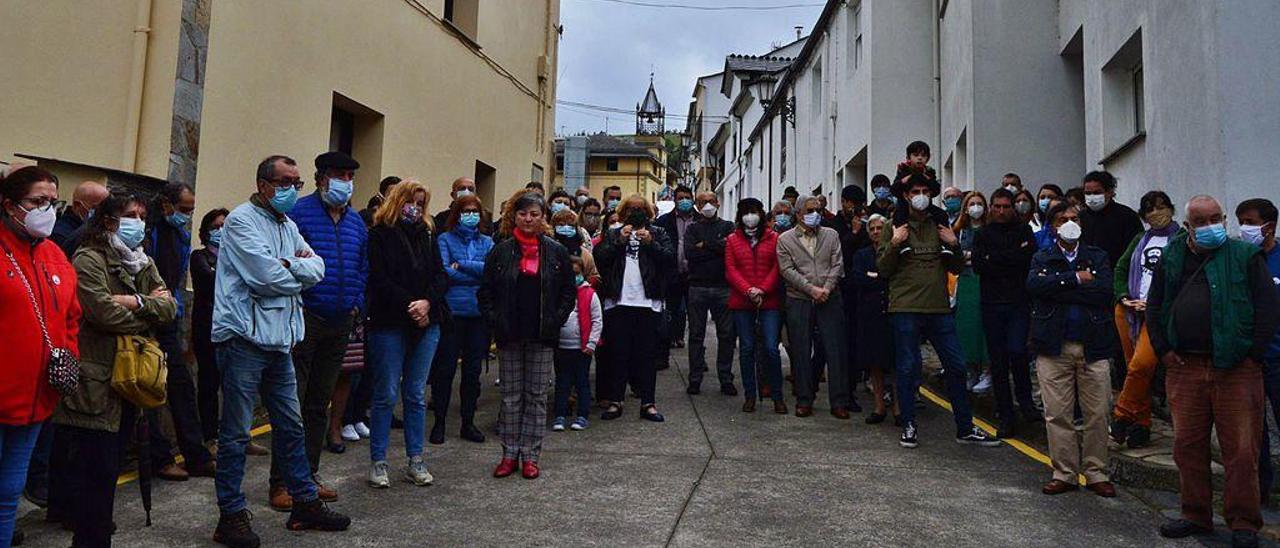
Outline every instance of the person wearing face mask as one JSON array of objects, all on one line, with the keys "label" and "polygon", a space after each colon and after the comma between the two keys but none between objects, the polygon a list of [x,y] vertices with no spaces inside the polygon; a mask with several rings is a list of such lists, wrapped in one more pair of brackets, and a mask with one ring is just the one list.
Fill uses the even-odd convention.
[{"label": "person wearing face mask", "polygon": [[[741,411],[749,413],[755,412],[757,401],[765,397],[756,385],[758,377],[766,383],[768,397],[772,399],[775,413],[785,415],[788,411],[782,390],[782,371],[778,344],[782,322],[780,310],[783,296],[776,251],[778,234],[764,226],[763,204],[755,198],[745,198],[738,203],[736,228],[727,239],[724,261],[725,277],[730,289],[728,307],[731,312],[739,342],[740,366],[745,398]],[[756,372],[757,365],[760,361],[764,371]]]},{"label": "person wearing face mask", "polygon": [[63,249],[67,256],[71,257],[75,250],[71,243],[78,243],[80,238],[72,236],[81,230],[98,204],[108,196],[108,189],[102,184],[95,181],[83,181],[74,189],[71,206],[64,211],[55,224],[50,239]]},{"label": "person wearing face mask", "polygon": [[1134,237],[1143,231],[1142,221],[1137,213],[1127,206],[1115,201],[1117,182],[1113,175],[1105,171],[1095,171],[1087,174],[1083,180],[1084,207],[1080,214],[1080,224],[1083,230],[1082,243],[1104,249],[1110,262],[1120,257]]},{"label": "person wearing face mask", "polygon": [[[214,539],[232,546],[252,546],[260,542],[250,526],[251,517],[241,486],[244,474],[245,448],[249,440],[256,402],[260,399],[269,412],[272,429],[272,457],[281,463],[292,507],[288,525],[291,529],[346,530],[351,519],[330,509],[319,497],[306,450],[292,350],[307,334],[301,293],[325,279],[326,261],[315,254],[287,213],[293,210],[303,184],[296,161],[286,156],[271,155],[258,163],[256,191],[247,202],[235,208],[225,220],[215,283],[212,336],[217,361],[222,371],[222,403],[215,484],[220,516]],[[322,413],[320,435],[323,440],[325,418]]]},{"label": "person wearing face mask", "polygon": [[370,198],[366,204],[366,208],[360,211],[360,215],[367,227],[371,227],[373,223],[373,216],[389,194],[390,188],[399,183],[402,179],[396,176],[387,176],[380,181],[378,193]]},{"label": "person wearing face mask", "polygon": [[1031,228],[1019,218],[1014,206],[1012,195],[1002,188],[992,193],[990,220],[975,236],[971,255],[973,268],[980,281],[981,323],[986,339],[999,418],[998,438],[1009,438],[1015,436],[1017,420],[1014,410],[1015,396],[1022,415],[1028,423],[1038,424],[1042,419],[1033,402],[1027,343],[1030,316],[1029,299],[1025,289],[1025,281],[1032,257],[1037,249]]},{"label": "person wearing face mask", "polygon": [[[1270,200],[1259,198],[1243,200],[1236,208],[1235,213],[1238,222],[1241,240],[1257,246],[1261,249],[1276,288],[1280,292],[1280,250],[1276,238],[1276,224],[1280,216],[1275,205]],[[1264,365],[1264,391],[1273,413],[1280,413],[1280,332],[1276,333],[1269,346]],[[1271,459],[1271,448],[1264,419],[1259,462],[1259,485],[1263,504],[1268,503],[1275,481],[1275,471]]]},{"label": "person wearing face mask", "polygon": [[615,212],[620,205],[623,194],[621,188],[616,186],[609,186],[603,189],[602,198],[604,206],[604,214],[606,217]]},{"label": "person wearing face mask", "polygon": [[717,341],[716,367],[721,394],[733,396],[738,394],[733,380],[734,324],[728,306],[730,292],[725,275],[725,252],[727,239],[734,229],[734,223],[720,218],[718,197],[710,191],[697,194],[695,206],[699,213],[697,222],[687,229],[686,260],[688,266],[689,384],[686,391],[691,395],[700,393],[700,387],[707,368],[705,342],[708,315],[715,324]]},{"label": "person wearing face mask", "polygon": [[[501,383],[502,401],[498,423],[498,431],[502,447],[502,457],[492,474],[495,478],[503,478],[514,474],[518,467],[524,479],[535,479],[540,476],[539,460],[547,423],[547,392],[554,376],[554,349],[558,346],[560,330],[576,305],[577,287],[568,252],[547,234],[547,208],[541,194],[521,191],[512,196],[503,208],[500,232],[509,236],[495,245],[487,258],[477,298],[482,317],[486,317],[497,344]],[[626,326],[635,332],[647,326],[637,324]],[[651,317],[649,327],[656,330]]]},{"label": "person wearing face mask", "polygon": [[986,199],[981,192],[971,191],[965,195],[962,203],[965,213],[952,227],[960,242],[960,247],[965,259],[963,270],[956,276],[953,296],[957,333],[968,373],[968,389],[980,394],[988,392],[993,384],[993,377],[987,366],[989,356],[981,306],[981,285],[979,277],[973,267],[973,255],[977,233],[986,225],[989,215]]},{"label": "person wearing face mask", "polygon": [[[168,368],[167,399],[166,404],[172,417],[178,448],[186,461],[180,466],[172,455],[172,444],[164,435],[158,409],[147,410],[146,415],[150,425],[151,445],[158,478],[181,482],[191,477],[213,477],[215,468],[213,456],[204,443],[198,411],[196,388],[192,373],[186,364],[179,324],[189,312],[179,297],[177,315],[179,320],[156,329],[156,338],[162,351],[166,354]],[[190,235],[191,214],[196,206],[193,188],[185,183],[167,183],[153,201],[148,215],[149,223],[143,248],[152,259],[167,288],[181,288],[185,286],[191,256]]]},{"label": "person wearing face mask", "polygon": [[851,411],[860,411],[851,391],[849,364],[846,358],[844,308],[840,282],[844,272],[839,237],[833,229],[821,226],[821,206],[817,196],[801,199],[802,225],[779,236],[777,250],[780,274],[786,285],[786,319],[796,396],[796,417],[811,417],[818,383],[817,372],[811,362],[814,326],[821,337],[828,366],[830,414],[838,419],[849,420]]},{"label": "person wearing face mask", "polygon": [[856,364],[869,372],[870,386],[874,399],[872,411],[864,421],[868,424],[878,424],[885,421],[889,413],[893,414],[895,426],[901,426],[899,407],[893,395],[893,368],[894,360],[893,333],[886,314],[888,290],[887,280],[881,277],[876,267],[876,256],[883,243],[882,234],[889,221],[886,217],[874,213],[867,222],[867,228],[873,244],[860,250],[854,255],[849,274],[853,279],[858,317],[856,324]]},{"label": "person wearing face mask", "polygon": [[[1048,216],[1058,233],[1057,245],[1049,250],[1036,252],[1025,281],[1031,300],[1030,346],[1036,357],[1037,375],[1041,391],[1053,478],[1041,488],[1045,495],[1056,495],[1079,489],[1077,478],[1083,473],[1089,490],[1100,497],[1116,497],[1116,492],[1106,473],[1107,457],[1107,411],[1110,395],[1109,360],[1117,344],[1112,312],[1111,269],[1104,250],[1081,243],[1077,211],[1070,206],[1060,205],[1050,210]],[[1073,418],[1077,404],[1083,417],[1082,433],[1078,434]]]},{"label": "person wearing face mask", "polygon": [[776,202],[771,210],[768,218],[770,227],[776,232],[780,234],[785,232],[795,226],[794,208],[791,202],[786,200],[780,200]]},{"label": "person wearing face mask", "polygon": [[590,252],[594,246],[586,231],[578,226],[580,216],[572,210],[565,208],[551,215],[551,220],[554,239],[563,246],[574,256],[579,256],[583,250]]},{"label": "person wearing face mask", "polygon": [[653,224],[663,229],[671,239],[676,252],[677,268],[671,271],[666,293],[667,298],[661,338],[666,348],[659,348],[658,363],[659,370],[665,369],[669,363],[670,347],[683,348],[685,344],[685,328],[687,323],[689,283],[689,263],[686,253],[688,248],[687,231],[703,217],[702,205],[696,204],[692,190],[681,184],[674,191],[676,206],[674,210],[658,217]]},{"label": "person wearing face mask", "polygon": [[891,187],[892,182],[885,174],[876,174],[872,179],[870,185],[872,192],[873,199],[870,205],[868,206],[869,214],[878,214],[890,219],[896,209],[897,202],[897,198],[892,195]]},{"label": "person wearing face mask", "polygon": [[1018,220],[1026,224],[1031,228],[1033,232],[1041,228],[1036,216],[1036,202],[1034,197],[1029,190],[1020,190],[1012,194],[1014,195],[1013,205],[1013,210]]},{"label": "person wearing face mask", "polygon": [[601,204],[593,198],[588,198],[582,205],[579,210],[579,226],[585,231],[588,241],[592,240],[599,234],[602,221],[602,211]]},{"label": "person wearing face mask", "polygon": [[[334,151],[321,154],[315,158],[315,192],[298,200],[288,214],[305,240],[325,262],[326,276],[318,284],[302,292],[306,337],[292,350],[298,385],[297,392],[303,415],[306,451],[313,475],[318,475],[321,452],[327,440],[328,410],[341,373],[342,361],[356,321],[362,315],[368,274],[367,227],[349,204],[359,163],[345,153]],[[285,474],[279,456],[274,453],[269,495],[271,506],[280,511],[290,509],[291,501],[283,480]],[[335,501],[338,493],[317,478],[316,482],[322,501]]]},{"label": "person wearing face mask", "polygon": [[[57,213],[53,203],[58,199],[58,179],[41,167],[25,166],[0,176],[0,254],[7,276],[0,278],[0,309],[5,311],[6,329],[0,331],[0,346],[5,352],[4,368],[0,368],[0,433],[3,443],[0,447],[0,466],[5,471],[0,480],[0,544],[7,545],[14,536],[14,528],[21,495],[28,480],[28,466],[41,431],[54,428],[46,422],[59,400],[59,393],[46,380],[49,350],[40,334],[43,324],[53,348],[69,350],[72,355],[79,356],[80,346],[78,339],[81,321],[81,306],[77,297],[77,275],[71,263],[55,243],[48,240],[53,231]],[[60,468],[53,476],[64,476]]]},{"label": "person wearing face mask", "polygon": [[[973,424],[971,406],[965,383],[964,355],[960,347],[955,317],[947,295],[947,274],[959,274],[965,266],[964,256],[959,247],[959,241],[951,227],[939,227],[923,208],[912,207],[908,225],[885,229],[876,264],[880,276],[887,278],[889,286],[889,317],[894,334],[896,389],[903,425],[899,446],[910,449],[918,446],[918,427],[916,423],[914,401],[920,385],[922,361],[920,346],[922,340],[929,340],[942,364],[955,425],[955,442],[963,444],[990,447],[999,445],[999,441],[991,438]],[[913,200],[929,196],[933,188],[930,180],[916,176],[909,183],[906,196]],[[917,251],[903,254],[902,249],[909,246]]]},{"label": "person wearing face mask", "polygon": [[61,400],[52,420],[58,427],[55,455],[67,455],[67,463],[57,462],[53,489],[55,502],[51,509],[74,529],[74,546],[111,546],[113,497],[122,464],[123,447],[130,440],[139,410],[112,389],[109,381],[117,351],[117,337],[122,334],[156,338],[158,329],[175,321],[178,305],[163,280],[154,260],[142,251],[147,213],[144,199],[128,191],[116,191],[103,201],[87,228],[84,243],[73,258],[78,281],[77,300],[84,308],[84,319],[79,331],[80,381],[74,392]]},{"label": "person wearing face mask", "polygon": [[643,196],[631,195],[619,206],[617,214],[623,225],[606,233],[593,253],[600,276],[599,292],[605,310],[604,339],[608,347],[610,377],[600,397],[610,403],[601,417],[604,421],[616,419],[622,416],[626,385],[630,384],[640,398],[640,419],[662,423],[666,418],[657,410],[655,393],[656,375],[654,355],[661,351],[660,321],[669,290],[670,272],[676,268],[675,243],[667,231],[651,222],[653,208]]},{"label": "person wearing face mask", "polygon": [[[476,182],[468,177],[461,177],[452,181],[450,195],[451,201],[449,207],[434,215],[433,222],[434,227],[445,227],[452,210],[452,203],[459,198],[467,196],[478,196]],[[477,228],[480,233],[492,237],[494,233],[493,215],[491,211],[484,208],[481,212],[481,221]]]},{"label": "person wearing face mask", "polygon": [[458,436],[473,443],[483,443],[485,436],[475,424],[475,415],[481,388],[480,377],[482,366],[489,349],[490,333],[476,300],[476,295],[483,279],[486,257],[494,245],[492,238],[479,232],[483,209],[480,199],[472,195],[455,199],[443,232],[438,239],[439,252],[448,278],[448,288],[445,299],[451,313],[450,321],[442,326],[440,343],[432,368],[430,380],[435,419],[429,438],[431,444],[442,444],[445,440],[447,415],[450,407],[454,378],[461,357],[461,379],[459,386],[461,428]]},{"label": "person wearing face mask", "polygon": [[944,189],[942,196],[943,196],[944,208],[948,216],[948,224],[953,226],[965,212],[963,210],[963,192],[958,188],[953,186]]},{"label": "person wearing face mask", "polygon": [[575,211],[580,213],[582,208],[584,207],[588,200],[592,199],[588,186],[584,185],[577,188],[574,192],[574,206]]},{"label": "person wearing face mask", "polygon": [[1175,211],[1168,195],[1161,191],[1150,191],[1140,200],[1140,213],[1150,228],[1135,238],[1118,260],[1114,270],[1115,319],[1122,351],[1128,367],[1122,390],[1116,400],[1110,436],[1117,444],[1127,444],[1131,448],[1143,447],[1149,442],[1151,421],[1151,386],[1158,361],[1144,323],[1146,303],[1154,273],[1159,266],[1164,248],[1179,228],[1173,221]]},{"label": "person wearing face mask", "polygon": [[572,211],[574,208],[574,198],[562,189],[557,189],[551,193],[549,200],[550,213],[553,215],[561,211],[568,210]]},{"label": "person wearing face mask", "polygon": [[1001,182],[1001,188],[1016,196],[1016,195],[1024,190],[1020,176],[1015,173],[1011,172],[1004,175]]},{"label": "person wearing face mask", "polygon": [[1041,186],[1037,195],[1036,214],[1036,224],[1039,228],[1034,231],[1038,233],[1047,229],[1049,224],[1045,219],[1045,215],[1055,200],[1059,201],[1063,199],[1063,192],[1060,186],[1053,184],[1046,184]]},{"label": "person wearing face mask", "polygon": [[374,488],[390,487],[388,456],[392,412],[398,402],[403,404],[405,453],[406,461],[401,477],[417,486],[429,485],[434,480],[427,467],[423,436],[426,429],[426,388],[432,363],[441,337],[441,327],[452,315],[446,300],[448,280],[430,218],[425,215],[431,197],[425,187],[417,181],[405,180],[396,186],[376,216],[369,238],[369,311],[366,329],[370,373],[374,383],[370,425],[370,469],[367,483]]},{"label": "person wearing face mask", "polygon": [[1258,460],[1264,400],[1263,366],[1277,327],[1277,292],[1264,255],[1257,246],[1227,237],[1226,219],[1221,203],[1211,196],[1200,195],[1190,199],[1185,208],[1184,229],[1173,236],[1152,279],[1146,310],[1149,339],[1167,370],[1166,384],[1174,425],[1174,460],[1179,470],[1182,517],[1161,526],[1161,536],[1176,538],[1213,531],[1213,511],[1210,428],[1217,432],[1225,468],[1224,515],[1235,545],[1256,545],[1256,532],[1262,525],[1258,487]]}]

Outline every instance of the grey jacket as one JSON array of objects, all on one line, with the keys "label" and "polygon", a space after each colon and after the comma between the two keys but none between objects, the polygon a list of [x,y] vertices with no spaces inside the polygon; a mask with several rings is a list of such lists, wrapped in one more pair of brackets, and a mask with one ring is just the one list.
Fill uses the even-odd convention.
[{"label": "grey jacket", "polygon": [[833,293],[838,293],[838,284],[843,274],[843,258],[838,233],[833,229],[826,227],[818,227],[816,249],[812,255],[801,240],[803,228],[797,227],[782,234],[778,239],[777,254],[781,276],[785,282],[788,297],[807,300],[812,300],[808,292],[811,287],[822,287]]}]

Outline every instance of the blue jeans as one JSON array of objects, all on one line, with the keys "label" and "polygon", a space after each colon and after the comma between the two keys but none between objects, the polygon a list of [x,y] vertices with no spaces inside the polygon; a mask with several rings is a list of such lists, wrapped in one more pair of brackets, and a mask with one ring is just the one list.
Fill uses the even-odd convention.
[{"label": "blue jeans", "polygon": [[397,328],[368,328],[366,332],[366,346],[370,359],[366,365],[374,381],[370,425],[370,456],[372,462],[385,461],[390,434],[392,413],[399,398],[403,398],[403,416],[406,453],[409,458],[423,454],[426,423],[426,386],[433,358],[440,340],[440,327],[432,324],[423,333]]},{"label": "blue jeans", "polygon": [[245,468],[245,447],[249,443],[255,405],[259,395],[268,412],[272,431],[272,451],[282,463],[285,485],[296,504],[317,500],[317,492],[306,455],[303,429],[292,357],[289,353],[264,350],[243,338],[234,338],[216,345],[217,361],[223,373],[222,384],[223,407],[220,422],[215,490],[222,515],[234,514],[247,507],[241,487]]},{"label": "blue jeans", "polygon": [[769,386],[773,401],[783,401],[781,363],[778,343],[782,322],[782,316],[779,310],[736,310],[732,312],[739,343],[740,373],[743,383],[744,393],[748,399],[758,398],[756,366],[756,323],[760,322],[764,356],[765,379]]},{"label": "blue jeans", "polygon": [[554,408],[555,417],[567,417],[569,412],[569,394],[572,388],[577,390],[577,417],[589,417],[591,405],[591,390],[589,378],[589,373],[592,356],[584,353],[578,349],[563,349],[557,348],[554,353],[555,383]]},{"label": "blue jeans", "polygon": [[[1262,433],[1261,448],[1259,460],[1259,477],[1260,493],[1264,503],[1268,500],[1274,485],[1274,467],[1272,463],[1269,430],[1264,412],[1262,423]],[[1264,395],[1271,405],[1276,423],[1280,426],[1280,358],[1272,358],[1267,360],[1263,367],[1264,383]]]},{"label": "blue jeans", "polygon": [[0,425],[0,546],[8,546],[13,534],[19,500],[26,482],[26,474],[36,440],[41,430],[41,423],[23,426]]},{"label": "blue jeans", "polygon": [[[1030,361],[1028,357],[1028,336],[1030,317],[1029,303],[982,303],[982,320],[991,367],[998,416],[1005,421],[1017,420],[1014,414],[1014,398],[1024,413],[1035,413],[1030,374]],[[1010,383],[1011,373],[1013,381],[1012,389]]]},{"label": "blue jeans", "polygon": [[922,340],[928,340],[941,360],[948,396],[952,407],[957,435],[965,435],[973,429],[971,406],[968,398],[964,355],[960,345],[953,314],[890,313],[890,321],[894,331],[894,340],[896,355],[896,389],[902,420],[906,423],[915,421],[915,396],[921,383],[922,360],[920,346]]}]

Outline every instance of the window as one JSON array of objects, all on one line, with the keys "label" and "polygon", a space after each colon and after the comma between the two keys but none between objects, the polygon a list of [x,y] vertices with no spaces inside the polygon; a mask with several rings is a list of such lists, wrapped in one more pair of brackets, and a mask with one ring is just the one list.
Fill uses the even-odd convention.
[{"label": "window", "polygon": [[[331,120],[328,150],[344,152],[359,161],[361,177],[376,181],[381,178],[381,170],[384,118],[382,114],[352,99],[337,93],[332,93]],[[362,189],[356,198],[356,203],[367,196]]]},{"label": "window", "polygon": [[532,164],[530,181],[535,182],[543,182],[544,178],[544,168],[536,163]]},{"label": "window", "polygon": [[557,172],[564,172],[564,156],[557,156],[556,161],[556,168]]},{"label": "window", "polygon": [[812,117],[814,120],[821,118],[823,107],[822,103],[823,99],[822,63],[822,59],[818,58],[815,62],[811,74],[811,109]]},{"label": "window", "polygon": [[1134,107],[1133,117],[1135,122],[1134,127],[1134,134],[1145,132],[1144,95],[1143,68],[1140,61],[1133,70],[1132,79],[1132,100]]},{"label": "window", "polygon": [[847,50],[846,54],[849,73],[851,77],[861,65],[862,44],[861,5],[859,1],[856,5],[851,5],[848,13],[847,22]]},{"label": "window", "polygon": [[1138,29],[1113,55],[1103,66],[1101,71],[1102,132],[1102,141],[1105,158],[1099,162],[1104,163],[1116,157],[1141,140],[1145,133],[1145,86],[1143,66],[1143,51],[1142,30]]},{"label": "window", "polygon": [[606,161],[606,167],[607,171],[619,171],[619,162],[618,158],[614,157],[609,157]]},{"label": "window", "polygon": [[785,117],[781,117],[780,120],[781,131],[780,142],[780,181],[785,183],[787,175],[787,144],[788,124],[786,121]]},{"label": "window", "polygon": [[485,203],[494,203],[496,179],[496,169],[480,160],[475,161],[475,170],[474,180],[477,186],[476,192],[478,197]]},{"label": "window", "polygon": [[449,23],[473,42],[478,39],[477,31],[479,4],[479,0],[444,0],[444,12],[443,19]]}]

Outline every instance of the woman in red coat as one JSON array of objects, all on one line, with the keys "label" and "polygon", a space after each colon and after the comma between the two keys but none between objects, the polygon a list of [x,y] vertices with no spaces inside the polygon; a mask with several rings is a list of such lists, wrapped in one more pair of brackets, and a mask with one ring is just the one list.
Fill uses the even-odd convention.
[{"label": "woman in red coat", "polygon": [[787,408],[783,399],[781,363],[778,345],[782,319],[780,309],[782,294],[776,250],[778,234],[764,225],[764,205],[756,198],[746,198],[737,203],[736,230],[728,237],[725,256],[727,280],[730,286],[729,308],[733,313],[740,349],[740,366],[746,397],[742,408],[743,412],[754,412],[758,395],[756,384],[756,337],[760,334],[763,342],[765,377],[773,401],[775,414],[787,414]]},{"label": "woman in red coat", "polygon": [[78,355],[77,335],[81,312],[76,295],[77,280],[74,270],[59,247],[48,239],[57,217],[57,178],[39,167],[29,166],[15,170],[0,181],[0,271],[0,310],[4,311],[5,329],[0,330],[0,346],[5,352],[4,366],[0,368],[0,545],[8,545],[13,533],[16,513],[34,444],[43,422],[50,417],[59,395],[49,383],[47,369],[53,349]]}]

